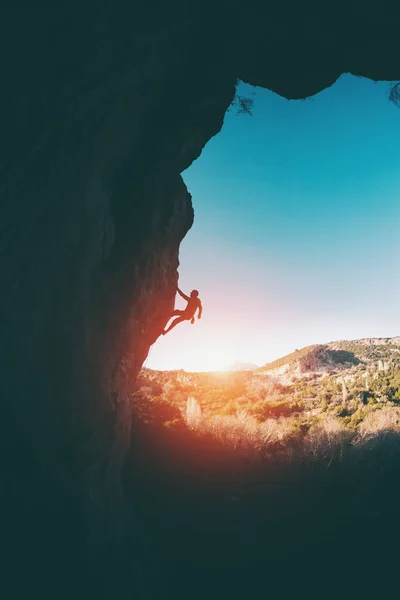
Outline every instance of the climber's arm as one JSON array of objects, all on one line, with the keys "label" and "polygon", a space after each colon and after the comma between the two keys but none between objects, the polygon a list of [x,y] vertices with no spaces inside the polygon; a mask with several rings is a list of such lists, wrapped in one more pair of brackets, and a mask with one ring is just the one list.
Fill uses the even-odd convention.
[{"label": "climber's arm", "polygon": [[199,301],[198,312],[198,319],[201,319],[202,315],[202,305],[201,301]]},{"label": "climber's arm", "polygon": [[177,287],[177,291],[182,298],[188,302],[191,299],[186,295]]}]

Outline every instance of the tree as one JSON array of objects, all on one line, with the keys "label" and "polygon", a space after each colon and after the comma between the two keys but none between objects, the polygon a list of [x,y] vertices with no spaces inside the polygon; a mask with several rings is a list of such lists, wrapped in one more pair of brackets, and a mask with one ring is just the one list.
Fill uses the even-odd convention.
[{"label": "tree", "polygon": [[390,91],[389,96],[389,100],[395,104],[396,106],[400,107],[400,82],[399,82],[393,86]]},{"label": "tree", "polygon": [[231,102],[230,107],[236,107],[237,109],[236,115],[242,114],[246,114],[252,116],[252,109],[254,104],[254,100],[248,97],[242,96],[236,94]]}]

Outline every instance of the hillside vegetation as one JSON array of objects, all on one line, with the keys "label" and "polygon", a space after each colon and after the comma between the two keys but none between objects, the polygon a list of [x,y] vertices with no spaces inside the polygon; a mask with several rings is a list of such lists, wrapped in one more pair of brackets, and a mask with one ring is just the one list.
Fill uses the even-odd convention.
[{"label": "hillside vegetation", "polygon": [[170,428],[185,426],[199,434],[210,435],[227,444],[250,453],[284,453],[290,456],[294,452],[314,456],[343,450],[343,446],[362,444],[372,437],[400,431],[400,343],[398,338],[389,339],[346,341],[304,348],[252,372],[218,373],[187,373],[183,371],[166,372],[143,370],[134,397],[135,410],[146,423],[156,422]]}]

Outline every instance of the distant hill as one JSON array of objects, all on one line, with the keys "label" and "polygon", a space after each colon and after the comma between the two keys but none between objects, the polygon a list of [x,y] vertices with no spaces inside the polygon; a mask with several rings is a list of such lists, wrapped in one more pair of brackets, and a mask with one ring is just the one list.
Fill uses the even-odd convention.
[{"label": "distant hill", "polygon": [[249,362],[244,362],[236,361],[229,367],[228,367],[227,371],[253,371],[260,368],[259,367],[259,366],[253,363]]},{"label": "distant hill", "polygon": [[300,350],[296,350],[293,352],[283,357],[269,363],[258,369],[259,373],[260,372],[267,370],[275,369],[287,364],[290,364],[295,361],[309,354],[317,345],[310,345]]},{"label": "distant hill", "polygon": [[287,384],[309,373],[331,373],[353,368],[357,366],[364,367],[376,362],[379,368],[386,369],[400,360],[400,336],[391,338],[367,338],[351,341],[338,341],[325,344],[308,346],[267,364],[257,370],[256,374],[267,375],[282,383]]}]

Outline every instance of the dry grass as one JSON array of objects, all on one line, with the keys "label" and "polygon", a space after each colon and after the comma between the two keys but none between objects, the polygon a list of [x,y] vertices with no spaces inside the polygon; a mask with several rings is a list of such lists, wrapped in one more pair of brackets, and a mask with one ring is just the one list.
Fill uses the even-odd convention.
[{"label": "dry grass", "polygon": [[270,418],[260,422],[245,411],[239,411],[234,415],[225,416],[203,414],[199,403],[191,396],[187,402],[184,418],[187,426],[198,433],[210,435],[216,439],[235,448],[239,448],[259,453],[266,453],[278,444],[280,448],[287,445],[289,450],[291,440],[301,440],[303,456],[314,459],[342,454],[344,447],[349,445],[357,433],[352,429],[347,428],[341,419],[335,416],[327,414],[318,415],[309,426],[306,433],[301,433],[299,420],[294,417]]},{"label": "dry grass", "polygon": [[354,431],[346,428],[342,420],[332,415],[324,414],[318,417],[307,433],[304,439],[304,453],[314,458],[318,458],[322,456],[332,456],[338,452],[341,454],[345,445],[349,443],[354,436]]},{"label": "dry grass", "polygon": [[361,440],[373,437],[387,433],[400,432],[400,408],[391,406],[387,406],[370,412],[365,417],[358,427],[359,436]]},{"label": "dry grass", "polygon": [[270,445],[278,443],[285,443],[293,434],[294,430],[293,419],[282,417],[278,419],[271,418],[261,422],[244,411],[239,411],[234,415],[225,416],[221,415],[210,415],[202,414],[200,406],[194,398],[190,397],[187,402],[186,411],[184,416],[187,426],[191,429],[201,433],[210,435],[219,440],[230,445],[235,448],[239,447],[264,452]]}]

